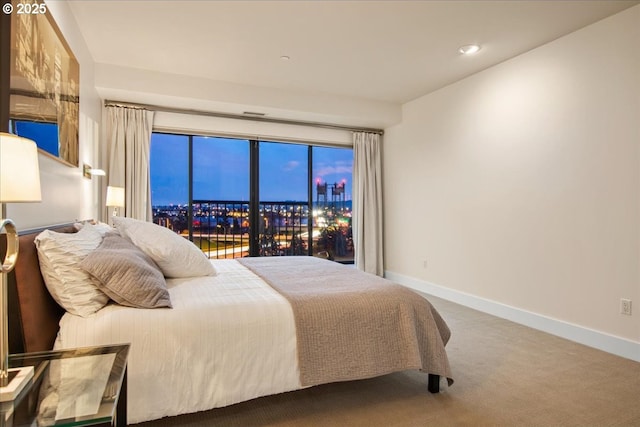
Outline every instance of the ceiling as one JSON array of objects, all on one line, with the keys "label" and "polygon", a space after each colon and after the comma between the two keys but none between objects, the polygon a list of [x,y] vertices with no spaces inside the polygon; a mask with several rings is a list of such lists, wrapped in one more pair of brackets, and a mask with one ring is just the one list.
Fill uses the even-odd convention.
[{"label": "ceiling", "polygon": [[[69,0],[69,4],[95,62],[171,74],[209,79],[213,81],[262,87],[295,93],[330,95],[402,104],[555,39],[639,3],[635,1],[594,0],[542,1],[205,1],[85,1]],[[459,46],[476,42],[483,48],[474,56],[463,56],[458,51]],[[280,59],[285,54],[290,60]]]}]

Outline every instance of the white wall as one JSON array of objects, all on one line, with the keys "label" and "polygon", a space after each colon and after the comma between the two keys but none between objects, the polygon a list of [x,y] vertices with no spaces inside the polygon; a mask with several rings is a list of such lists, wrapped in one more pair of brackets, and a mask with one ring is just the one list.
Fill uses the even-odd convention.
[{"label": "white wall", "polygon": [[[407,284],[626,356],[640,361],[640,48],[640,5],[404,105],[402,124],[387,129],[384,141],[385,257],[387,276]],[[635,302],[633,317],[619,314],[620,298],[629,298]]]},{"label": "white wall", "polygon": [[99,126],[101,115],[101,102],[95,89],[94,78],[94,64],[67,3],[56,1],[47,1],[46,5],[80,64],[80,98],[79,149],[80,167],[70,167],[43,154],[39,155],[42,195],[42,203],[12,204],[7,205],[7,216],[12,218],[19,230],[23,230],[47,225],[71,222],[77,219],[97,218],[98,213],[98,195],[100,191],[100,178],[87,179],[82,177],[82,165],[86,163],[94,167],[101,167],[98,160]]}]

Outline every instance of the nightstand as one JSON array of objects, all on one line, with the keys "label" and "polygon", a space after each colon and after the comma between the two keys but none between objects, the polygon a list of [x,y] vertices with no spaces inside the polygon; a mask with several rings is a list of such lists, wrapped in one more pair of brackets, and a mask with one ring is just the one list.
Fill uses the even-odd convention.
[{"label": "nightstand", "polygon": [[127,425],[127,361],[129,344],[103,346],[54,351],[9,355],[9,367],[34,366],[34,376],[17,397],[12,401],[2,403],[0,407],[0,427],[5,426],[19,427],[24,426],[110,426],[123,427]]}]

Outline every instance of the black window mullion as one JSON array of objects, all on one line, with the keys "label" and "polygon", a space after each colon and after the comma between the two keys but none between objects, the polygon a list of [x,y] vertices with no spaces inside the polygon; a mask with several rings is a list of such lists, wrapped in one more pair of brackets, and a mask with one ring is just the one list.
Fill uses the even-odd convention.
[{"label": "black window mullion", "polygon": [[308,252],[308,257],[313,255],[313,199],[313,172],[312,168],[313,162],[313,146],[309,145],[308,148],[308,210],[307,216]]},{"label": "black window mullion", "polygon": [[188,229],[188,237],[190,241],[193,241],[193,135],[188,135],[188,209],[187,213]]},{"label": "black window mullion", "polygon": [[250,140],[250,187],[249,210],[249,255],[253,257],[259,256],[259,234],[260,230],[259,195],[259,142],[255,140]]}]

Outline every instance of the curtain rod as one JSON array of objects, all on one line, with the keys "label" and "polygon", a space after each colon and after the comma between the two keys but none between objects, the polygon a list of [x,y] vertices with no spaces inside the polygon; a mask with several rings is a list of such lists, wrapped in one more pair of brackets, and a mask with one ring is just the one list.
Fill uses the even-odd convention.
[{"label": "curtain rod", "polygon": [[381,135],[385,134],[383,130],[374,128],[356,127],[351,126],[317,122],[312,122],[273,118],[249,115],[245,116],[236,114],[215,112],[202,110],[177,108],[137,103],[115,101],[113,100],[105,100],[104,106],[124,107],[144,109],[156,111],[183,114],[189,114],[223,118],[264,122],[291,125],[314,127],[355,132],[360,132],[375,133]]}]

